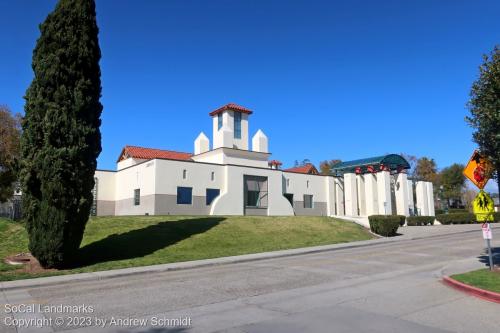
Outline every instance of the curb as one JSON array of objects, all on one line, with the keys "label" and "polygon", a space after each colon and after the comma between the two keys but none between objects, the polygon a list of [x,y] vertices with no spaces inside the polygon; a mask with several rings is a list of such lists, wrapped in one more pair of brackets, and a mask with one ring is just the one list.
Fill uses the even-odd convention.
[{"label": "curb", "polygon": [[433,238],[458,234],[476,232],[476,230],[468,230],[442,235],[435,235],[424,237],[405,237],[405,236],[385,238],[381,238],[369,240],[310,247],[276,251],[242,255],[199,260],[155,265],[126,268],[103,271],[70,274],[11,281],[0,282],[0,291],[58,285],[74,282],[100,281],[100,280],[130,276],[147,273],[157,273],[221,265],[241,263],[269,259],[279,258],[297,255],[303,255],[338,250],[358,248],[386,244],[394,242],[413,240],[418,240],[426,238]]},{"label": "curb", "polygon": [[445,284],[453,288],[463,292],[467,294],[487,300],[491,302],[500,303],[500,293],[493,292],[468,285],[458,281],[448,276],[444,276],[442,281]]}]

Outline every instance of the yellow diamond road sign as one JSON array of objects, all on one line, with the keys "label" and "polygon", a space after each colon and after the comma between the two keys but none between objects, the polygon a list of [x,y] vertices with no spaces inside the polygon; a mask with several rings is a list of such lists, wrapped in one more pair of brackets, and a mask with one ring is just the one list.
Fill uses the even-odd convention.
[{"label": "yellow diamond road sign", "polygon": [[493,221],[494,219],[493,215],[494,211],[494,203],[491,197],[487,193],[481,190],[473,201],[473,211],[476,216],[476,221],[481,222]]},{"label": "yellow diamond road sign", "polygon": [[487,158],[483,156],[476,150],[472,155],[463,172],[464,175],[481,190],[483,189],[490,178],[493,168],[491,162]]}]

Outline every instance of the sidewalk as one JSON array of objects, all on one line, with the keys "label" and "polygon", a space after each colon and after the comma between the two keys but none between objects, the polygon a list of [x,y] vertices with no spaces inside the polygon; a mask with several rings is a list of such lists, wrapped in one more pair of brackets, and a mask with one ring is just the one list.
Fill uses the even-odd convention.
[{"label": "sidewalk", "polygon": [[[422,238],[437,237],[443,235],[474,232],[478,232],[478,237],[480,237],[481,230],[479,225],[448,225],[444,226],[429,226],[401,227],[398,231],[402,236],[387,238],[381,238],[370,240],[311,247],[286,250],[234,256],[209,259],[138,267],[86,273],[64,275],[12,281],[0,282],[0,290],[6,290],[44,286],[74,282],[75,281],[95,281],[125,276],[138,274],[178,270],[237,263],[290,256],[352,248],[363,247]],[[495,225],[492,229],[500,231],[500,225]]]}]

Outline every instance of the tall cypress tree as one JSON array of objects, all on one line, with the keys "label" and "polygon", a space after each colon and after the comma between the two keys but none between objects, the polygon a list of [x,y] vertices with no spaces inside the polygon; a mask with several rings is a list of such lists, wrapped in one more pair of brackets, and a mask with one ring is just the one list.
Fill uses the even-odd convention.
[{"label": "tall cypress tree", "polygon": [[34,78],[26,93],[25,116],[23,124],[22,151],[22,172],[24,208],[29,236],[29,249],[44,267],[61,267],[73,260],[78,252],[93,199],[91,192],[94,185],[94,175],[97,164],[96,160],[101,151],[100,116],[103,108],[100,102],[101,88],[99,60],[101,55],[98,40],[98,32],[94,0],[60,0],[53,11],[40,26],[41,33],[33,53],[32,67],[34,72]]}]

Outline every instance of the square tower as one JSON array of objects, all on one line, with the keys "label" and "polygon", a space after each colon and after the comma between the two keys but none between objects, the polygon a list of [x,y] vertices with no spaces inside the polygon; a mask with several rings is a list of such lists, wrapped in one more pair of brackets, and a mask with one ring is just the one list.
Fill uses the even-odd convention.
[{"label": "square tower", "polygon": [[213,120],[213,150],[222,147],[233,148],[243,150],[248,150],[248,118],[252,113],[252,111],[246,108],[233,103],[229,103],[213,111],[209,114]]}]

